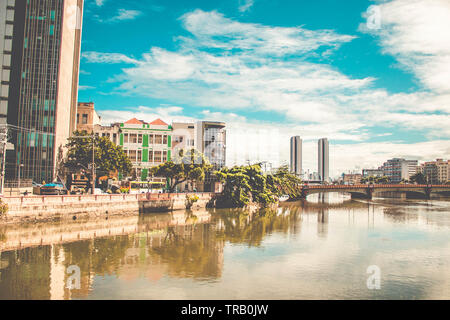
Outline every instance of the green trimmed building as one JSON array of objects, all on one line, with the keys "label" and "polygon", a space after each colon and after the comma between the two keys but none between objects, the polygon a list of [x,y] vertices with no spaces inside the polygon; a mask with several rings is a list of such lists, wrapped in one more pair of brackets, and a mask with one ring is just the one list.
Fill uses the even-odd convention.
[{"label": "green trimmed building", "polygon": [[[172,138],[172,127],[160,119],[158,119],[150,123],[134,118],[124,123],[120,124],[120,144],[132,162],[134,171],[132,177],[139,181],[147,181],[149,173],[149,169],[171,160]],[[154,177],[153,182],[163,182],[159,179]],[[118,177],[121,179],[124,177]]]}]

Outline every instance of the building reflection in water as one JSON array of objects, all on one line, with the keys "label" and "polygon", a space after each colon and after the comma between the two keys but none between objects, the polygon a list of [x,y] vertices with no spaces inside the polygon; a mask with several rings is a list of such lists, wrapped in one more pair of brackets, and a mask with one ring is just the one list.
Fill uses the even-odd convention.
[{"label": "building reflection in water", "polygon": [[[222,277],[225,244],[243,244],[256,247],[261,246],[266,236],[277,232],[294,236],[300,232],[303,209],[297,205],[292,207],[283,207],[276,210],[264,210],[256,214],[241,210],[219,210],[190,213],[186,212],[136,217],[113,217],[81,221],[71,221],[2,227],[0,242],[0,299],[81,299],[89,297],[97,277],[111,276],[126,282],[144,279],[150,282],[157,282],[164,277],[177,278],[188,278],[194,281],[216,281]],[[81,272],[80,288],[73,290],[66,288],[70,275],[66,272],[70,266],[78,266]],[[319,232],[326,235],[325,222],[323,222],[324,229]]]}]

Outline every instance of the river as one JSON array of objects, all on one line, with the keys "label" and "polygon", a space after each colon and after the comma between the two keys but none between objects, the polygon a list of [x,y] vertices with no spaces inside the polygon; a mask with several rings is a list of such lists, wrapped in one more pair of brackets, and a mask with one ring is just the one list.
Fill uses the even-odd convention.
[{"label": "river", "polygon": [[284,203],[276,210],[267,210],[258,215],[241,210],[217,210],[141,216],[137,217],[100,217],[96,219],[20,225],[0,226],[0,299],[261,299],[450,299],[450,201],[444,199],[420,200],[381,199],[355,201],[344,195],[311,195],[307,202]]}]

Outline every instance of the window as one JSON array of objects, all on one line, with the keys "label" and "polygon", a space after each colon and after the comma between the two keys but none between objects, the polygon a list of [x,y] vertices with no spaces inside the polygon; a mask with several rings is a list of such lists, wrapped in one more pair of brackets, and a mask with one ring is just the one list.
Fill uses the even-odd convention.
[{"label": "window", "polygon": [[153,162],[153,151],[149,151],[149,160],[147,161],[152,162]]},{"label": "window", "polygon": [[154,135],[149,135],[149,144],[154,144]]},{"label": "window", "polygon": [[80,115],[81,114],[77,114],[77,124],[79,124],[79,123],[80,118],[79,120],[80,117],[79,118]]},{"label": "window", "polygon": [[167,151],[164,151],[163,154],[163,162],[167,162]]},{"label": "window", "polygon": [[137,155],[137,162],[142,162],[142,150],[138,150]]},{"label": "window", "polygon": [[138,136],[138,143],[141,144],[142,144],[143,140],[143,136],[144,135],[140,134]]},{"label": "window", "polygon": [[162,136],[160,135],[155,135],[155,144],[162,144]]},{"label": "window", "polygon": [[163,144],[165,144],[165,146],[168,142],[168,136],[166,135],[164,136],[163,137]]},{"label": "window", "polygon": [[125,134],[124,135],[124,143],[129,143],[129,134],[127,133]]},{"label": "window", "polygon": [[129,158],[131,162],[136,162],[137,151],[135,150],[130,150],[129,153]]},{"label": "window", "polygon": [[82,117],[82,124],[88,124],[88,114],[83,114]]},{"label": "window", "polygon": [[155,151],[154,154],[154,162],[156,163],[160,163],[162,160],[162,152],[160,151]]},{"label": "window", "polygon": [[136,144],[137,142],[137,134],[130,134],[130,143]]}]

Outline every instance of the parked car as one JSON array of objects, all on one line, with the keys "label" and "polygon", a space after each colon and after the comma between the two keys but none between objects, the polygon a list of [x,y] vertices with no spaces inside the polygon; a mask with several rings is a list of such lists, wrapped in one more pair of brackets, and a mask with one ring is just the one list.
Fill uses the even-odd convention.
[{"label": "parked car", "polygon": [[40,194],[43,195],[66,195],[68,194],[68,190],[65,188],[63,184],[59,183],[49,183],[51,184],[47,184],[40,188]]}]

